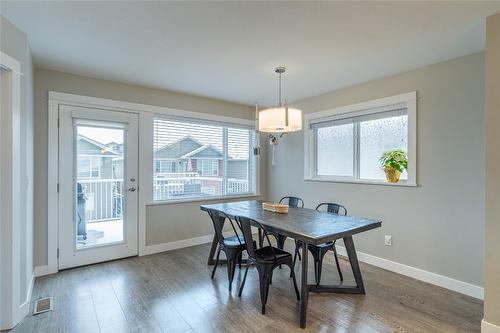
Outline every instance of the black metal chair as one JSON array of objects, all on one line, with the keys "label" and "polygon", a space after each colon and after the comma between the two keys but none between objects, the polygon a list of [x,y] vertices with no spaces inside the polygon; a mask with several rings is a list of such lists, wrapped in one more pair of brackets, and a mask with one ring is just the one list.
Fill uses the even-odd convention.
[{"label": "black metal chair", "polygon": [[[322,269],[323,258],[328,251],[333,251],[336,265],[339,275],[341,281],[343,281],[343,275],[341,270],[335,245],[336,241],[318,245],[313,245],[309,244],[308,248],[309,252],[313,255],[314,260],[315,276],[315,281],[318,286],[320,284]],[[321,208],[326,206],[326,211],[330,213],[342,215],[347,215],[347,209],[343,206],[339,204],[331,203],[320,203],[316,208],[316,210],[321,210]],[[301,242],[296,240],[295,243],[296,244],[293,264],[295,265],[297,257],[298,255],[300,261],[300,255],[299,250],[303,244]]]},{"label": "black metal chair", "polygon": [[[289,207],[298,208],[303,208],[304,206],[304,202],[301,198],[292,196],[286,196],[282,198],[281,198],[279,202],[280,203],[282,203],[286,201],[289,206]],[[268,234],[273,236],[276,240],[277,244],[278,249],[283,249],[287,237],[271,231],[269,231]],[[259,230],[259,246],[262,247],[263,243],[263,238],[261,233]]]},{"label": "black metal chair", "polygon": [[[277,266],[286,265],[290,267],[291,272],[290,277],[292,278],[297,300],[300,300],[299,292],[296,281],[293,265],[292,255],[290,253],[272,246],[267,232],[261,224],[254,220],[244,217],[235,217],[241,229],[246,245],[247,243],[248,262],[240,288],[238,295],[240,298],[245,284],[249,266],[252,264],[256,266],[259,275],[261,304],[261,310],[262,314],[265,314],[265,307],[267,302],[269,287],[272,279],[273,271]],[[263,232],[269,246],[255,248],[251,228],[252,224],[260,228]]]},{"label": "black metal chair", "polygon": [[[213,279],[219,260],[220,252],[224,250],[227,260],[227,270],[229,282],[229,291],[232,291],[232,282],[234,277],[236,265],[238,262],[240,270],[241,268],[242,252],[247,249],[243,236],[238,234],[232,219],[223,212],[213,209],[209,209],[208,213],[213,223],[218,244],[218,249],[216,257],[216,261],[212,270],[211,279]],[[229,221],[233,231],[234,231],[235,235],[230,237],[224,237],[223,232],[223,226],[226,219]]]}]

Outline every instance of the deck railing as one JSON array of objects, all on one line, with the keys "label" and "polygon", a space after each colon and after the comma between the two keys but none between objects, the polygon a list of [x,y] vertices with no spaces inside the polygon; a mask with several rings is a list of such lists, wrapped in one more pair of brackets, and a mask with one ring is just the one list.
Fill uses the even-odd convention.
[{"label": "deck railing", "polygon": [[[85,220],[88,223],[119,219],[123,218],[124,198],[123,179],[86,179],[77,181],[82,185],[84,202],[80,203],[85,205],[81,209],[85,211]],[[224,182],[222,177],[204,177],[200,176],[196,173],[170,173],[168,174],[157,174],[153,180],[153,194],[155,200],[167,200],[186,197],[209,196],[215,196],[224,195],[223,190]],[[231,178],[227,180],[226,194],[249,193],[249,184],[248,180],[234,179]]]},{"label": "deck railing", "polygon": [[82,186],[84,202],[85,219],[87,223],[109,220],[119,219],[123,217],[122,211],[123,205],[123,179],[87,179],[78,181]]},{"label": "deck railing", "polygon": [[[208,177],[200,176],[196,173],[178,173],[174,174],[157,174],[154,178],[153,190],[154,192],[154,200],[166,200],[186,197],[209,196],[219,196],[224,194],[224,179],[221,177]],[[228,178],[227,181],[227,185],[226,190],[227,194],[238,193],[247,193],[249,190],[249,182],[246,180]]]}]

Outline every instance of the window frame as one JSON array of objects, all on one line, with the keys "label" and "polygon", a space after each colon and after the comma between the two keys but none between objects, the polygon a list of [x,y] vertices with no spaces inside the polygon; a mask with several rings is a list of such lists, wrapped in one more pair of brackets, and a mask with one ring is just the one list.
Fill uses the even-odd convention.
[{"label": "window frame", "polygon": [[[96,158],[100,158],[100,156],[98,155],[82,155],[78,156],[78,159],[84,159],[88,160],[88,168],[85,168],[87,172],[85,177],[80,175],[80,171],[77,171],[77,177],[81,179],[97,179],[101,178],[101,173],[102,163],[103,162],[99,163],[100,162],[94,163],[93,159]],[[97,176],[93,176],[93,171],[97,171]],[[97,166],[97,169],[92,170],[94,169],[92,168],[96,166]]]},{"label": "window frame", "polygon": [[[354,183],[393,186],[417,186],[416,171],[417,134],[416,130],[417,122],[417,91],[397,95],[373,100],[312,113],[305,114],[304,119],[304,180],[309,181],[316,181],[346,183]],[[363,179],[356,178],[357,174],[354,169],[354,176],[317,175],[317,144],[316,131],[313,125],[319,123],[375,114],[403,108],[407,109],[408,123],[408,135],[407,139],[408,151],[408,162],[407,179],[396,183],[388,183],[387,181]],[[360,159],[359,152],[355,144],[354,151],[354,164],[358,164]]]},{"label": "window frame", "polygon": [[[225,194],[210,196],[203,196],[183,197],[171,199],[155,200],[152,194],[151,201],[148,205],[168,204],[216,200],[225,199],[238,198],[255,197],[260,196],[260,163],[259,154],[254,154],[255,145],[258,145],[259,139],[259,134],[255,129],[254,124],[246,121],[236,122],[230,122],[213,118],[209,116],[205,117],[196,117],[196,118],[158,113],[152,115],[152,127],[151,139],[154,140],[154,119],[160,119],[168,121],[195,123],[201,123],[205,125],[219,126],[223,128],[223,143],[227,148],[228,132],[229,129],[242,129],[251,131],[249,142],[249,159],[254,165],[253,171],[249,175],[249,192],[229,193],[227,190],[227,183],[228,177],[224,175],[227,168],[226,162],[228,153],[226,148],[224,152],[224,157],[222,160],[222,173],[218,173],[216,177],[221,177],[223,180],[223,185]],[[154,169],[152,169],[151,176],[151,184],[154,185]],[[154,152],[152,152],[151,161],[154,166]],[[151,147],[153,147],[153,141],[151,141]],[[210,171],[212,171],[212,165],[210,165]],[[224,118],[222,117],[214,117],[217,118]]]}]

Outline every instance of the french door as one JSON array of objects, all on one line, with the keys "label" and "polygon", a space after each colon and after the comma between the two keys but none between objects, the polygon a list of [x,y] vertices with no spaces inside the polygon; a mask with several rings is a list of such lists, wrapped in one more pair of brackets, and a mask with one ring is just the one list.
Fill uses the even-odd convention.
[{"label": "french door", "polygon": [[61,269],[137,255],[138,163],[138,116],[131,113],[61,105],[59,109],[59,188],[58,241],[59,255],[58,264]]}]

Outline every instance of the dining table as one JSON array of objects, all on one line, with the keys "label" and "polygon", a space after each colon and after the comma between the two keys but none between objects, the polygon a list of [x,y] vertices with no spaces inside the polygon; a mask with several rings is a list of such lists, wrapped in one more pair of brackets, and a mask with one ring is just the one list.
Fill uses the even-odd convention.
[{"label": "dining table", "polygon": [[[300,296],[300,328],[306,328],[307,311],[309,292],[322,293],[336,293],[365,294],[365,289],[353,239],[353,235],[381,227],[382,221],[378,220],[355,216],[347,216],[306,208],[289,208],[288,213],[276,213],[262,209],[262,200],[252,200],[200,205],[200,209],[204,211],[214,209],[224,213],[233,220],[236,216],[243,216],[260,223],[265,229],[302,242],[302,256]],[[308,250],[309,244],[318,245],[333,241],[338,239],[343,240],[355,281],[354,285],[341,284],[335,285],[324,285],[308,284]],[[215,263],[214,258],[217,247],[217,240],[215,234],[210,251],[208,261],[209,266]]]}]

